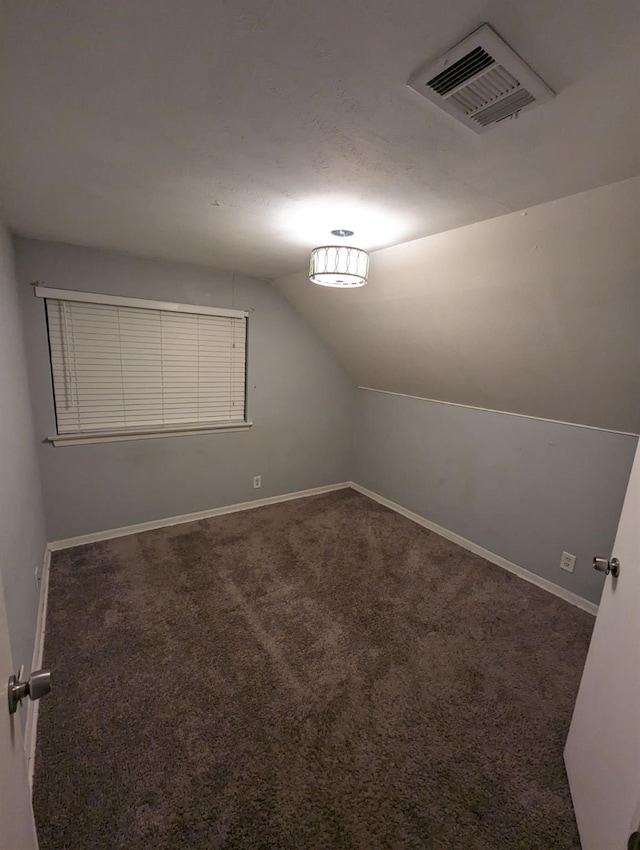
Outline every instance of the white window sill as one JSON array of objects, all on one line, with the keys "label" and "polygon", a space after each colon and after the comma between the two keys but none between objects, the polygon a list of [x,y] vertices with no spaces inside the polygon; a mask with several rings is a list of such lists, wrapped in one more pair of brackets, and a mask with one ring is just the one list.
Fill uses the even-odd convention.
[{"label": "white window sill", "polygon": [[253,422],[237,422],[193,427],[181,427],[143,430],[139,429],[132,429],[116,431],[90,432],[80,433],[78,432],[51,436],[46,439],[55,446],[65,446],[109,442],[126,441],[184,436],[190,436],[226,432],[230,432],[246,430],[252,427]]}]

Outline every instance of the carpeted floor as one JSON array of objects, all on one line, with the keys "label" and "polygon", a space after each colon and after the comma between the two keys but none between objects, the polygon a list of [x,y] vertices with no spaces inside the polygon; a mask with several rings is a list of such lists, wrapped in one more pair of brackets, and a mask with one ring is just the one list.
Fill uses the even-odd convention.
[{"label": "carpeted floor", "polygon": [[41,850],[216,850],[220,848],[359,848],[448,848],[482,850],[573,850],[579,846],[562,760],[563,747],[594,618],[350,490],[342,491],[75,548],[53,555],[44,663],[55,671],[55,691],[41,703],[34,794]]}]

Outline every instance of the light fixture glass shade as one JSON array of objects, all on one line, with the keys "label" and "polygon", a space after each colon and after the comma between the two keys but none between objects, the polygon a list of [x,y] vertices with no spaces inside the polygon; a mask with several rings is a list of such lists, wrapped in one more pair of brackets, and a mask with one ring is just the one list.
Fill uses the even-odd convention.
[{"label": "light fixture glass shade", "polygon": [[311,282],[324,286],[341,287],[359,287],[366,284],[369,268],[369,255],[363,250],[347,246],[323,246],[312,249],[310,261],[309,278]]}]

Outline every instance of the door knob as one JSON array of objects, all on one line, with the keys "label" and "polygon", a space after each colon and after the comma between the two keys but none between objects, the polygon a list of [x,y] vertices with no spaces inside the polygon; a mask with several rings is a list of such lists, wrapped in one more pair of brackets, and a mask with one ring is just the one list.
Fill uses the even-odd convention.
[{"label": "door knob", "polygon": [[51,672],[48,670],[40,670],[32,672],[31,676],[26,681],[22,679],[23,671],[24,667],[21,667],[18,673],[9,677],[8,684],[8,699],[9,713],[14,714],[24,698],[28,696],[32,701],[40,699],[51,691]]},{"label": "door knob", "polygon": [[593,567],[598,571],[603,572],[608,576],[610,572],[614,577],[618,577],[620,572],[620,563],[617,558],[605,559],[607,558],[593,557]]},{"label": "door knob", "polygon": [[628,844],[628,850],[640,850],[640,831],[636,831],[629,837]]}]

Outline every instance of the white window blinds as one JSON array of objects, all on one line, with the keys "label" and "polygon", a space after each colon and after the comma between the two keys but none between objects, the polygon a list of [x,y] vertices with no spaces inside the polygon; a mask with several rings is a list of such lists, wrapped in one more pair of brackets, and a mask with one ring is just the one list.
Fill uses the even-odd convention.
[{"label": "white window blinds", "polygon": [[[183,305],[167,305],[170,309],[159,309],[156,302],[144,302],[137,299],[109,299],[112,303],[95,303],[93,299],[102,297],[83,293],[64,292],[64,298],[46,296],[51,362],[58,434],[166,429],[171,430],[209,425],[243,423],[245,418],[246,315],[238,311],[220,311]],[[75,296],[84,300],[67,300]]]}]

